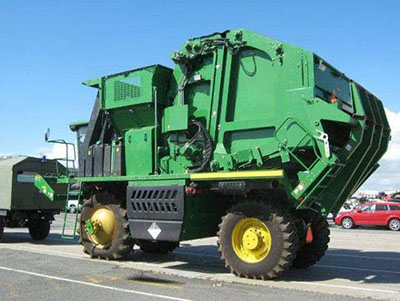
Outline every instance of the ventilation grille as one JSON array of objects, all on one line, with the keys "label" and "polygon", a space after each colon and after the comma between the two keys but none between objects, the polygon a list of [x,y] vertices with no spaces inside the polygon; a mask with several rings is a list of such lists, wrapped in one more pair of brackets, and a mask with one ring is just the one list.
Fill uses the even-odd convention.
[{"label": "ventilation grille", "polygon": [[174,201],[177,194],[177,190],[138,190],[133,192],[132,199],[135,199],[132,203],[132,208],[134,212],[151,212],[174,213],[178,213],[177,203]]},{"label": "ventilation grille", "polygon": [[140,86],[134,84],[130,82],[124,81],[116,81],[114,84],[114,97],[115,101],[121,101],[134,98],[140,97],[141,91]]},{"label": "ventilation grille", "polygon": [[160,186],[156,187],[128,187],[127,193],[128,209],[128,217],[136,219],[151,219],[180,220],[183,216],[183,199],[184,191],[182,186]]}]

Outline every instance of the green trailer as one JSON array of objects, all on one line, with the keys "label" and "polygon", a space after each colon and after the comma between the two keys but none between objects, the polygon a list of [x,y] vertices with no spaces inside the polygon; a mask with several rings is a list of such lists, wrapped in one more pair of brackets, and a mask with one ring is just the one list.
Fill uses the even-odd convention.
[{"label": "green trailer", "polygon": [[[313,52],[242,29],[189,39],[181,50],[173,53],[174,70],[157,64],[83,82],[96,90],[97,95],[89,123],[75,123],[70,128],[78,133],[79,163],[79,176],[60,175],[57,182],[78,188],[83,210],[78,220],[80,240],[85,252],[96,258],[119,259],[132,252],[134,243],[146,252],[167,253],[178,247],[180,241],[217,235],[219,252],[227,267],[236,275],[260,279],[275,278],[290,267],[305,268],[320,260],[328,247],[329,231],[325,216],[330,212],[337,212],[348,197],[352,195],[377,168],[379,160],[386,151],[390,137],[390,129],[382,103],[377,97]],[[36,184],[39,189],[51,189],[44,176]],[[57,194],[52,200],[66,200]]]},{"label": "green trailer", "polygon": [[[44,194],[39,192],[33,185],[37,174],[45,175],[49,181],[62,171],[66,169],[55,160],[40,159],[31,157],[15,157],[0,160],[0,240],[3,235],[4,227],[28,227],[31,237],[36,240],[45,239],[49,233],[51,221],[54,220],[54,215],[60,213],[64,208],[64,203],[58,202],[51,202]],[[53,187],[58,194],[62,194],[66,187],[61,185],[53,184]]]}]

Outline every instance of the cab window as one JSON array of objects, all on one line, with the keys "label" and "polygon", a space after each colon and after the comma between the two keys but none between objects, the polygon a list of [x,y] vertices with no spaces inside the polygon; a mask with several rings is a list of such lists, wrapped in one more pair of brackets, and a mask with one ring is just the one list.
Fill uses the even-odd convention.
[{"label": "cab window", "polygon": [[315,96],[325,100],[325,101],[330,102],[340,100],[342,104],[342,109],[351,113],[353,112],[353,107],[349,79],[341,73],[318,57],[319,56],[314,56],[314,67],[315,89]]}]

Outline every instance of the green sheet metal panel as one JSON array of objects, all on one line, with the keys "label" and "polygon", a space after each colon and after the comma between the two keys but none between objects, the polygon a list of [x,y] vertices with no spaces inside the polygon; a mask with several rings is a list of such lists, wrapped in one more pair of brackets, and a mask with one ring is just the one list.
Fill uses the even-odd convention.
[{"label": "green sheet metal panel", "polygon": [[[156,65],[108,76],[104,78],[103,105],[103,109],[107,110],[129,106],[144,104],[153,102],[155,100],[154,90],[157,89],[158,95],[165,96],[168,88],[170,69],[159,65]],[[166,102],[166,97],[162,97],[157,101],[162,102]]]},{"label": "green sheet metal panel", "polygon": [[163,129],[163,133],[182,130],[186,130],[188,127],[188,106],[186,105],[180,105],[182,106],[177,106],[167,107],[164,111],[164,113],[162,121]]},{"label": "green sheet metal panel", "polygon": [[153,151],[154,127],[144,127],[146,128],[131,130],[127,131],[125,135],[126,147],[125,155],[126,169],[126,175],[150,175],[153,171]]},{"label": "green sheet metal panel", "polygon": [[234,56],[232,63],[231,76],[231,86],[229,91],[226,121],[230,122],[256,120],[265,119],[275,117],[277,102],[274,101],[277,97],[280,90],[277,68],[272,62],[271,57],[266,53],[257,49],[251,48],[243,48],[238,55]]}]

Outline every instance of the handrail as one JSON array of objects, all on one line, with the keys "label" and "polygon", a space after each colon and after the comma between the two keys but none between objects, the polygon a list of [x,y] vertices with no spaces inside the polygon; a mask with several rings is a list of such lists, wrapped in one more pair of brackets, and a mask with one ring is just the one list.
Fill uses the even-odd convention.
[{"label": "handrail", "polygon": [[[64,158],[55,158],[53,159],[57,161],[56,167],[56,172],[58,176],[60,174],[58,164],[62,164],[58,161],[62,161],[66,162],[66,167],[65,165],[66,171],[66,175],[67,177],[71,176],[75,176],[75,170],[76,172],[75,164],[76,158],[77,160],[75,144],[70,142],[66,142],[65,140],[61,139],[55,139],[53,140],[46,140],[47,143],[60,144],[61,144],[65,145],[66,151],[66,157]],[[71,160],[69,157],[69,146],[72,146],[73,152],[73,156]],[[71,174],[70,172],[69,163],[72,163],[72,168],[73,172]]]}]

